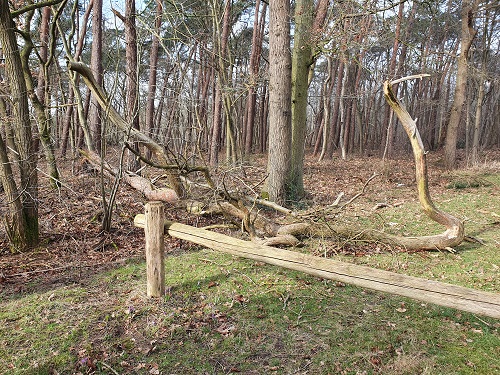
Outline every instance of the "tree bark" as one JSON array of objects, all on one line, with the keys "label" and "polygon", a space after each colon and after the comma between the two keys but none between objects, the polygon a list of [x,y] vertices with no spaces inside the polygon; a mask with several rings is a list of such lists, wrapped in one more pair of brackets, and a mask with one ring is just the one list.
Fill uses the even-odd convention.
[{"label": "tree bark", "polygon": [[283,204],[286,200],[288,192],[287,185],[290,167],[291,145],[291,67],[290,44],[290,31],[289,22],[290,4],[289,0],[277,0],[270,3],[269,41],[269,132],[268,172],[267,189],[269,199],[279,204]]},{"label": "tree bark", "polygon": [[[245,128],[245,146],[244,150],[246,155],[252,154],[255,126],[256,105],[257,101],[258,76],[260,63],[260,56],[262,49],[262,45],[263,39],[260,31],[261,29],[259,22],[260,0],[256,0],[254,22],[252,34],[252,47],[249,67],[250,71],[248,95],[246,106]],[[262,10],[262,14],[265,15],[268,6],[264,3]]]},{"label": "tree bark", "polygon": [[[18,190],[19,194],[14,197],[14,201],[9,200],[12,220],[15,224],[10,227],[10,240],[13,248],[21,250],[37,245],[39,238],[38,213],[38,190],[37,157],[32,136],[30,117],[26,85],[23,75],[23,69],[19,49],[14,32],[16,28],[9,10],[9,4],[7,0],[0,0],[0,44],[3,49],[3,54],[8,57],[5,61],[6,76],[11,91],[13,115],[12,121],[19,160],[20,184]],[[12,173],[3,166],[4,181],[12,177]],[[18,210],[20,205],[22,209]]]},{"label": "tree bark", "polygon": [[[50,178],[50,185],[54,188],[58,188],[60,185],[59,177],[60,179],[59,171],[57,167],[54,144],[51,132],[50,121],[47,115],[45,103],[46,89],[46,82],[45,73],[39,73],[39,80],[38,84],[41,85],[35,91],[32,72],[29,65],[29,59],[34,46],[29,34],[23,32],[24,46],[20,53],[21,60],[27,93],[35,111],[38,128],[38,133],[44,152],[47,165],[47,171]],[[46,72],[46,61],[48,53],[45,45],[45,51],[40,54],[41,59],[40,64],[40,72]]]},{"label": "tree bark", "polygon": [[[340,101],[341,96],[345,62],[343,57],[340,62],[337,66],[337,74],[335,96],[332,115],[330,117],[329,123],[324,125],[329,127],[328,133],[328,137],[325,144],[323,144],[324,152],[321,153],[330,158],[333,158],[334,149],[337,142],[337,138],[339,135],[339,128],[338,124]],[[333,80],[331,85],[335,84]]]},{"label": "tree bark", "polygon": [[[70,87],[70,91],[69,98],[72,98],[68,103],[73,103],[73,99],[76,103],[77,108],[76,117],[80,126],[75,132],[76,141],[74,146],[79,147],[84,141],[88,150],[94,150],[94,146],[91,135],[87,119],[88,107],[88,102],[84,105],[81,93],[79,87],[79,76],[71,70],[68,70],[68,75]],[[74,55],[71,54],[69,43],[58,23],[58,29],[61,35],[67,59],[71,61],[79,61],[83,49],[85,37],[87,33],[87,24],[91,14],[93,6],[93,0],[90,0],[83,17],[82,26],[79,35]],[[64,122],[63,140],[61,148],[61,156],[65,155],[67,140],[71,123],[71,117],[73,110],[69,105]],[[78,3],[75,2],[72,11],[72,18],[76,13]],[[75,33],[71,33],[69,37],[71,40]],[[77,22],[73,18],[72,22]],[[88,97],[90,101],[90,91]],[[83,137],[80,137],[81,133],[83,133]]]},{"label": "tree bark", "polygon": [[156,0],[156,11],[154,31],[152,37],[152,42],[150,54],[149,69],[148,90],[146,102],[145,121],[145,130],[149,136],[153,136],[154,124],[155,100],[157,85],[157,77],[158,59],[160,39],[160,32],[162,17],[163,6],[161,0]]},{"label": "tree bark", "polygon": [[457,70],[455,91],[453,103],[451,110],[449,122],[447,128],[444,150],[444,160],[446,169],[454,169],[456,166],[456,151],[458,134],[458,130],[462,117],[462,112],[466,94],[466,88],[468,76],[468,56],[471,45],[476,33],[473,27],[474,13],[478,7],[479,0],[463,0],[461,14],[461,48],[458,60],[458,66]]},{"label": "tree bark", "polygon": [[307,123],[307,104],[309,80],[309,73],[312,63],[312,30],[314,5],[312,0],[297,0],[295,6],[295,23],[294,46],[292,54],[292,62],[291,83],[292,87],[291,98],[292,102],[291,106],[292,116],[292,136],[289,185],[289,192],[291,200],[297,200],[304,196],[303,170],[305,142],[305,138]]},{"label": "tree bark", "polygon": [[[103,0],[93,0],[92,31],[91,58],[90,67],[93,72],[96,82],[101,87],[103,87],[103,73],[102,56],[103,34],[102,25],[103,21],[102,17],[103,13]],[[101,112],[97,98],[92,96],[89,116],[90,128],[93,145],[96,150],[101,150],[101,141],[102,129]]]},{"label": "tree bark", "polygon": [[[397,54],[399,47],[400,39],[401,25],[403,21],[403,14],[405,2],[400,2],[398,12],[394,38],[391,58],[388,71],[388,76],[392,78],[396,73]],[[385,136],[385,144],[383,152],[383,160],[387,157],[390,158],[393,156],[394,139],[394,134],[395,122],[393,118],[393,112],[387,107],[384,118],[383,124],[387,124],[387,128]],[[394,92],[397,96],[397,84],[394,88]]]},{"label": "tree bark", "polygon": [[[129,126],[139,130],[139,117],[138,78],[137,34],[136,25],[136,9],[135,0],[127,0],[126,5],[124,21],[125,29],[126,55],[126,103],[126,119],[129,124]],[[134,154],[129,153],[128,158],[128,169],[131,171],[139,171],[141,164]],[[138,152],[139,146],[135,142],[133,148]]]},{"label": "tree bark", "polygon": [[[222,111],[225,110],[226,120],[227,149],[226,158],[230,158],[229,154],[232,140],[230,138],[232,134],[231,115],[228,106],[228,94],[224,93],[224,89],[228,82],[227,70],[229,33],[230,29],[231,0],[226,0],[224,6],[222,27],[222,31],[217,20],[214,30],[220,36],[220,40],[216,54],[215,60],[217,65],[217,77],[215,91],[213,123],[212,136],[210,150],[210,165],[218,165],[218,155],[220,148],[222,129]],[[213,13],[216,13],[215,8]]]},{"label": "tree bark", "polygon": [[310,82],[314,69],[315,62],[316,44],[323,28],[324,23],[329,2],[329,0],[319,0],[315,10],[313,0],[297,0],[295,6],[295,23],[294,46],[292,56],[292,104],[291,108],[292,112],[292,137],[289,185],[291,199],[297,200],[303,197],[305,193],[304,189],[303,174],[305,151],[305,144],[307,125],[307,115],[308,91]]}]

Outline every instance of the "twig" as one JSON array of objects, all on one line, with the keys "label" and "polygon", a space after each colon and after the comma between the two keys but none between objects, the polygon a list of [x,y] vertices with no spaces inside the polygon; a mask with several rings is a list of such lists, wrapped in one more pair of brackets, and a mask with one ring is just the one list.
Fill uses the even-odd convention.
[{"label": "twig", "polygon": [[239,274],[244,277],[246,278],[252,283],[256,285],[258,285],[253,279],[246,274],[234,268],[233,267],[232,271]]},{"label": "twig", "polygon": [[363,186],[362,190],[354,196],[351,199],[341,206],[341,208],[345,208],[346,206],[350,204],[359,197],[365,193],[366,188],[370,182],[372,180],[379,175],[376,173],[374,173],[365,183]]},{"label": "twig", "polygon": [[207,230],[218,229],[234,229],[236,226],[233,224],[213,224],[215,225],[210,225],[202,227],[200,228],[203,229]]},{"label": "twig", "polygon": [[297,216],[297,213],[293,212],[293,211],[275,203],[276,202],[268,201],[263,199],[257,198],[250,198],[252,197],[248,198],[248,199],[257,204],[271,208],[279,212],[280,212],[284,213],[288,215]]},{"label": "twig", "polygon": [[330,204],[331,207],[335,207],[338,206],[341,199],[344,195],[344,192],[340,192],[335,200],[332,204]]},{"label": "twig", "polygon": [[390,82],[390,84],[391,86],[398,83],[408,80],[417,79],[423,79],[423,78],[431,76],[430,74],[416,74],[418,75],[413,75],[400,78]]},{"label": "twig", "polygon": [[155,168],[166,170],[178,170],[181,172],[187,173],[194,172],[198,171],[203,173],[209,187],[213,189],[215,186],[211,178],[208,167],[200,166],[189,166],[185,165],[183,166],[176,164],[163,165],[157,164],[148,159],[144,157],[127,142],[123,145],[143,162]]},{"label": "twig", "polygon": [[100,361],[101,364],[108,369],[113,373],[116,375],[121,375],[109,365],[106,363],[102,361]]}]

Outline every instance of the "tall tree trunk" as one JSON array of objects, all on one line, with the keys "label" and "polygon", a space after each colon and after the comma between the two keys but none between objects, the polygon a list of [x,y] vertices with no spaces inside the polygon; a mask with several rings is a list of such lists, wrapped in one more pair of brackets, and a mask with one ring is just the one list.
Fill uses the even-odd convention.
[{"label": "tall tree trunk", "polygon": [[[227,48],[229,37],[231,6],[231,0],[225,0],[222,29],[221,33],[218,21],[216,20],[214,31],[217,35],[221,34],[220,41],[216,55],[214,59],[217,65],[217,77],[215,90],[214,109],[212,133],[212,136],[210,148],[210,164],[214,165],[218,164],[218,153],[220,149],[221,136],[222,132],[222,116],[223,104],[225,101],[225,96],[223,92],[224,88],[227,83],[226,71],[227,67],[226,61],[228,56],[228,50]],[[230,126],[230,119],[226,119],[226,131],[231,131]],[[226,107],[226,116],[231,116]],[[216,8],[213,13],[217,13]]]},{"label": "tall tree trunk", "polygon": [[[160,39],[160,31],[162,19],[162,14],[163,8],[161,0],[156,0],[156,10],[154,31],[152,37],[152,42],[150,54],[149,69],[148,90],[146,102],[145,121],[146,131],[150,137],[153,135],[155,102],[157,83],[157,75],[158,59]],[[148,151],[148,158],[150,157],[150,153]]]},{"label": "tall tree trunk", "polygon": [[[70,88],[70,92],[69,97],[74,97],[77,106],[76,117],[80,126],[75,132],[75,141],[74,146],[79,147],[84,143],[89,150],[93,151],[94,147],[87,119],[88,109],[90,98],[90,91],[84,104],[79,87],[79,76],[69,69],[68,73]],[[67,39],[71,40],[76,32],[79,31],[79,35],[74,55],[72,55],[69,43],[58,22],[58,29],[61,35],[67,58],[71,61],[78,61],[83,50],[85,38],[87,31],[87,24],[93,8],[93,0],[90,0],[83,17],[82,25],[80,31],[75,25],[74,30]],[[73,107],[69,106],[67,110],[66,117],[64,123],[63,141],[61,148],[61,155],[64,156],[66,151],[66,140],[69,134],[65,131],[68,129],[68,133],[71,123],[71,119],[73,111]],[[72,9],[72,22],[77,24],[76,15],[78,6],[78,2],[75,2]],[[68,103],[74,103],[72,98]]]},{"label": "tall tree trunk", "polygon": [[297,0],[295,6],[295,23],[294,46],[292,54],[292,103],[291,107],[292,111],[292,143],[290,172],[289,183],[289,190],[290,198],[294,200],[298,200],[304,195],[303,170],[305,139],[307,120],[307,109],[308,87],[309,70],[312,63],[312,44],[313,4],[313,0]]},{"label": "tall tree trunk", "polygon": [[[248,95],[246,104],[245,131],[245,144],[244,151],[247,155],[252,152],[255,124],[254,126],[256,111],[258,77],[260,62],[260,56],[262,48],[263,36],[261,32],[261,25],[259,21],[260,0],[257,0],[255,7],[254,24],[252,34],[252,47],[250,59],[250,71]],[[267,4],[264,3],[262,9],[262,16],[265,16],[267,9]],[[264,21],[261,17],[261,22],[265,22]]]},{"label": "tall tree trunk", "polygon": [[[33,48],[33,44],[28,34],[23,33],[24,39],[24,47],[20,53],[23,72],[25,80],[26,89],[35,112],[38,126],[38,132],[44,151],[51,186],[55,188],[60,187],[59,174],[57,166],[55,154],[54,145],[51,134],[50,121],[47,115],[45,106],[35,91],[32,73],[29,64],[29,57]],[[45,90],[41,90],[43,91],[42,99],[45,97]],[[42,61],[41,66],[42,71],[44,63],[43,63]]]},{"label": "tall tree trunk", "polygon": [[212,74],[212,68],[206,59],[206,46],[199,45],[199,56],[200,63],[198,75],[197,96],[197,102],[198,104],[195,109],[199,129],[198,144],[198,149],[205,149],[209,145],[208,116],[209,91]]},{"label": "tall tree trunk", "polygon": [[[38,214],[38,194],[37,157],[33,142],[27,92],[19,49],[14,32],[16,28],[9,10],[9,4],[7,0],[0,0],[0,42],[4,56],[10,57],[5,60],[6,77],[9,83],[12,100],[13,116],[12,120],[19,159],[20,185],[17,192],[12,190],[13,196],[9,199],[10,219],[7,228],[12,246],[16,249],[23,249],[36,245],[39,239]],[[5,181],[12,177],[12,172],[6,167],[4,158],[6,154],[3,140],[0,140],[1,147],[5,152],[0,151],[0,155],[2,159],[2,170],[3,174],[2,183],[6,189]],[[12,188],[12,182],[7,186]]]},{"label": "tall tree trunk", "polygon": [[[48,95],[47,76],[48,65],[50,64],[48,47],[50,15],[50,7],[44,7],[42,10],[42,16],[40,30],[40,47],[38,53],[40,60],[39,64],[38,85],[36,89],[31,68],[29,64],[29,59],[34,46],[29,32],[21,32],[24,39],[24,46],[20,53],[21,61],[28,95],[35,112],[38,128],[38,136],[42,144],[47,166],[47,173],[50,178],[50,185],[54,188],[60,187],[59,177],[54,148],[55,148],[51,132],[50,120],[46,108],[46,99]],[[25,30],[31,30],[31,15],[26,17]]]},{"label": "tall tree trunk", "polygon": [[260,128],[260,137],[259,141],[260,145],[259,151],[262,153],[266,152],[268,141],[268,126],[269,104],[269,96],[268,85],[264,84],[262,90],[260,105],[260,122],[259,120]]},{"label": "tall tree trunk", "polygon": [[480,0],[463,0],[461,14],[461,47],[460,54],[458,58],[458,63],[454,98],[447,129],[444,150],[444,160],[446,169],[452,169],[456,167],[456,150],[458,134],[458,130],[461,120],[463,107],[465,100],[468,75],[468,54],[476,32],[473,27],[474,14]]},{"label": "tall tree trunk", "polygon": [[318,154],[320,145],[322,145],[321,154],[320,152],[319,161],[323,161],[326,151],[326,145],[328,140],[329,132],[330,117],[331,101],[331,95],[333,90],[334,84],[333,74],[336,70],[336,66],[338,65],[338,59],[335,63],[335,67],[332,67],[332,57],[327,55],[327,77],[323,84],[323,88],[322,101],[320,104],[323,108],[323,114],[319,131],[315,142],[314,153],[315,157]]},{"label": "tall tree trunk", "polygon": [[275,0],[270,2],[269,41],[269,128],[268,176],[267,185],[269,199],[279,204],[284,204],[287,197],[287,185],[290,167],[291,145],[291,67],[290,44],[290,28],[289,24],[290,4],[289,0]]},{"label": "tall tree trunk", "polygon": [[[71,126],[73,115],[73,105],[69,105],[64,115],[61,134],[60,149],[60,156],[65,157],[67,150],[68,145],[68,141],[70,137]],[[71,86],[67,89],[69,90],[68,97],[68,103],[73,103],[75,97],[73,88]]]},{"label": "tall tree trunk", "polygon": [[[405,2],[400,2],[399,6],[396,26],[392,52],[391,58],[388,71],[388,76],[392,78],[396,75],[397,52],[398,52],[400,40],[401,25],[403,20],[403,14]],[[387,124],[386,139],[384,148],[383,153],[383,158],[389,157],[390,159],[393,155],[394,139],[394,133],[395,123],[392,111],[390,111],[390,108],[386,107],[383,124]],[[397,85],[392,89],[397,96],[398,87]]]},{"label": "tall tree trunk", "polygon": [[[132,127],[139,130],[139,111],[138,88],[138,67],[137,44],[136,17],[136,9],[135,0],[126,0],[126,5],[124,21],[125,27],[126,55],[126,73],[127,97],[126,120],[130,125]],[[128,154],[128,169],[136,173],[140,170],[140,160],[131,153]],[[137,143],[134,143],[134,148],[137,152],[139,148]]]},{"label": "tall tree trunk", "polygon": [[44,66],[47,62],[48,55],[49,27],[51,15],[51,6],[46,6],[41,11],[42,15],[39,28],[40,36],[39,56],[41,60],[40,69],[38,73],[38,84],[36,93],[41,103],[45,105],[46,101],[47,87],[48,84],[47,79],[47,66]]},{"label": "tall tree trunk", "polygon": [[[336,136],[339,134],[337,125],[339,114],[340,99],[342,90],[342,85],[344,74],[344,69],[345,63],[343,58],[337,66],[337,74],[336,85],[335,98],[332,115],[329,124],[324,125],[329,127],[327,143],[322,146],[326,148],[325,155],[330,158],[334,157],[333,156],[334,150],[336,143]],[[331,83],[334,84],[334,82]]]},{"label": "tall tree trunk", "polygon": [[[473,140],[471,154],[471,161],[472,165],[478,165],[479,161],[479,154],[483,112],[484,99],[485,93],[486,77],[488,58],[488,54],[490,50],[494,26],[495,21],[494,20],[490,26],[490,13],[487,9],[483,23],[482,42],[482,53],[481,66],[479,69],[479,76],[478,81],[479,87],[478,92],[478,96],[476,104],[476,109],[474,125]],[[490,27],[492,31],[488,31]]]},{"label": "tall tree trunk", "polygon": [[[97,83],[99,86],[103,86],[103,70],[102,57],[103,35],[103,17],[102,19],[103,0],[93,0],[92,30],[91,60],[90,65]],[[89,116],[90,128],[93,145],[96,150],[101,150],[101,134],[102,130],[101,111],[97,99],[93,96],[92,96]]]},{"label": "tall tree trunk", "polygon": [[289,183],[289,190],[290,198],[294,200],[301,199],[304,195],[303,170],[305,151],[305,143],[307,124],[307,116],[308,90],[314,67],[314,56],[317,39],[321,32],[326,16],[329,0],[319,0],[315,10],[313,0],[297,0],[295,6],[295,26],[294,45],[292,57],[292,143],[290,172]]},{"label": "tall tree trunk", "polygon": [[342,160],[346,160],[347,156],[346,145],[346,139],[345,134],[346,130],[345,99],[345,92],[349,77],[348,76],[349,67],[346,59],[344,55],[342,58],[345,61],[343,65],[344,67],[343,79],[342,82],[339,82],[341,89],[339,97],[339,115],[340,130],[339,141],[341,152],[341,156]]}]

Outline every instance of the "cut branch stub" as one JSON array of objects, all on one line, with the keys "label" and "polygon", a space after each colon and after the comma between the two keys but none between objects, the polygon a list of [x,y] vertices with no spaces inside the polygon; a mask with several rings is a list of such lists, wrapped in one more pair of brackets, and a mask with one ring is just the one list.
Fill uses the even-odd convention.
[{"label": "cut branch stub", "polygon": [[[409,248],[436,249],[444,249],[459,245],[464,240],[464,227],[462,222],[457,218],[447,213],[436,208],[430,196],[428,185],[428,180],[426,155],[420,135],[415,121],[401,104],[391,89],[393,83],[389,81],[385,81],[383,85],[384,93],[386,100],[396,114],[408,136],[412,147],[415,160],[417,189],[418,189],[418,195],[423,211],[433,220],[446,227],[446,231],[440,234],[432,236],[412,237],[403,237],[394,239],[399,243]],[[398,79],[398,83],[406,79],[415,78],[415,76]],[[416,77],[421,79],[424,75]]]}]

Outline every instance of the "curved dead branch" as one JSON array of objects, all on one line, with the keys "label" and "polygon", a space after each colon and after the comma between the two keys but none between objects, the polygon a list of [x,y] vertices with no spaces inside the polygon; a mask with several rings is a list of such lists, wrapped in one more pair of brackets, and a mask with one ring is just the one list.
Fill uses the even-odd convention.
[{"label": "curved dead branch", "polygon": [[392,91],[392,86],[394,83],[409,79],[422,78],[429,75],[419,75],[402,78],[394,82],[385,81],[383,85],[384,93],[386,100],[398,117],[411,142],[415,161],[418,196],[423,210],[429,218],[446,227],[446,231],[440,234],[431,236],[409,237],[390,237],[393,241],[411,249],[442,249],[451,248],[460,244],[464,238],[464,227],[462,222],[457,218],[435,207],[429,194],[426,155],[421,137],[416,126],[416,122],[401,104]]}]

